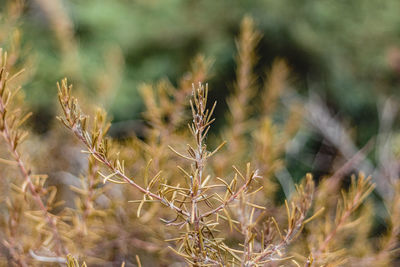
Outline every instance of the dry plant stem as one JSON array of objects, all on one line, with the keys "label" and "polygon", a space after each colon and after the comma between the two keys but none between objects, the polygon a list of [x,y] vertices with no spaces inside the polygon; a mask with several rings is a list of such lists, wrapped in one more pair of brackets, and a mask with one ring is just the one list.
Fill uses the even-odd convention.
[{"label": "dry plant stem", "polygon": [[[357,182],[355,181],[355,177],[352,177],[352,187],[349,193],[351,197],[351,202],[348,203],[346,200],[347,196],[343,195],[343,202],[344,210],[334,227],[330,232],[325,238],[321,244],[318,249],[314,254],[314,259],[317,259],[322,253],[326,252],[330,243],[345,224],[353,212],[360,206],[363,201],[372,191],[375,187],[370,182],[370,178],[365,179],[363,174],[360,174]],[[351,195],[354,193],[353,197]]]},{"label": "dry plant stem", "polygon": [[[353,209],[348,209],[341,217],[338,223],[337,223],[332,231],[326,237],[323,242],[316,254],[317,255],[319,255],[321,253],[325,252],[330,242],[339,230],[347,220],[352,213]],[[357,194],[357,195],[353,201],[353,203],[352,208],[353,206],[354,208],[362,194]]]},{"label": "dry plant stem", "polygon": [[[213,120],[209,120],[212,114],[212,110],[208,115],[206,109],[208,88],[207,84],[205,89],[200,82],[197,92],[193,85],[193,94],[194,106],[192,101],[190,101],[193,115],[193,123],[190,129],[196,141],[196,148],[194,152],[195,164],[195,173],[197,176],[192,179],[191,190],[192,212],[191,210],[191,222],[194,226],[194,229],[196,233],[196,244],[202,254],[203,246],[201,245],[200,220],[201,219],[198,208],[198,199],[202,190],[201,186],[202,184],[203,172],[206,161],[206,146],[204,143],[204,139],[210,126],[209,125]],[[197,178],[197,181],[194,180]]]},{"label": "dry plant stem", "polygon": [[214,209],[210,211],[204,213],[200,215],[200,219],[204,218],[216,213],[225,208],[231,203],[239,197],[239,195],[247,189],[248,189],[248,183],[246,183],[240,187],[238,191],[237,190],[234,194],[233,193],[229,199]]},{"label": "dry plant stem", "polygon": [[[246,264],[250,261],[252,253],[253,253],[253,245],[251,241],[254,237],[252,232],[254,225],[253,219],[253,215],[255,210],[254,206],[249,215],[247,211],[248,210],[245,203],[246,202],[245,197],[244,195],[241,195],[240,201],[240,205],[239,207],[241,211],[240,222],[241,220],[241,231],[245,238],[243,245],[244,247],[244,251],[242,261],[242,266],[246,266]],[[260,215],[259,218],[262,218],[262,215]]]},{"label": "dry plant stem", "polygon": [[[247,263],[249,260],[250,262],[252,251],[252,246],[250,240],[251,242],[251,233],[247,226],[244,234],[245,234],[244,248],[243,263]],[[243,264],[243,266],[247,266],[244,264]]]},{"label": "dry plant stem", "polygon": [[253,72],[253,70],[257,62],[257,59],[255,53],[255,49],[261,37],[260,33],[255,30],[253,18],[245,17],[241,23],[240,34],[237,44],[238,53],[236,57],[237,66],[236,75],[236,82],[234,85],[234,94],[226,100],[231,114],[230,121],[231,140],[229,144],[230,149],[235,155],[235,151],[240,151],[244,149],[243,136],[247,130],[246,126],[249,113],[249,102],[254,96],[256,84],[256,78]]},{"label": "dry plant stem", "polygon": [[137,189],[144,194],[159,201],[163,204],[169,207],[177,212],[182,215],[189,216],[189,214],[185,211],[176,206],[172,203],[146,189],[142,187],[136,183],[130,178],[123,173],[121,171],[114,167],[110,160],[100,153],[93,148],[91,146],[81,133],[74,124],[71,129],[74,133],[82,142],[86,147],[91,155],[92,155],[99,161],[109,168],[109,169],[114,175],[119,177],[129,184]]},{"label": "dry plant stem", "polygon": [[[272,261],[274,256],[279,254],[279,252],[283,250],[299,232],[303,225],[302,223],[304,220],[304,216],[299,220],[302,222],[297,223],[295,228],[289,229],[288,230],[288,231],[284,238],[276,245],[272,245],[263,252],[258,255],[252,262],[252,263],[256,263],[256,264],[263,261],[267,259]],[[246,265],[249,266],[253,266],[251,263],[250,265]]]},{"label": "dry plant stem", "polygon": [[253,18],[245,17],[242,22],[241,27],[239,40],[237,44],[238,52],[237,59],[236,59],[238,67],[236,74],[237,78],[235,98],[230,101],[232,106],[231,110],[235,123],[232,125],[235,137],[241,136],[243,124],[246,120],[246,111],[244,107],[248,107],[249,101],[254,93],[253,86],[254,88],[255,77],[253,73],[253,69],[256,63],[255,49],[261,37],[260,33],[255,30]]},{"label": "dry plant stem", "polygon": [[[52,230],[56,243],[56,252],[58,256],[66,255],[68,252],[63,243],[57,229],[56,222],[55,218],[50,215],[38,192],[38,188],[33,184],[31,177],[30,170],[27,169],[17,149],[17,145],[11,137],[11,130],[5,118],[6,116],[6,110],[4,101],[2,97],[0,97],[0,113],[3,118],[3,123],[2,134],[8,146],[10,152],[17,163],[19,169],[32,196],[36,203],[43,212],[43,214],[48,224]],[[6,83],[8,74],[3,66],[0,72],[0,91],[3,92],[6,90]]]},{"label": "dry plant stem", "polygon": [[158,195],[153,193],[149,190],[142,187],[134,181],[134,179],[129,178],[125,173],[115,166],[108,157],[96,150],[96,146],[91,143],[92,141],[88,133],[83,129],[82,120],[86,117],[78,111],[71,109],[71,105],[77,105],[77,100],[70,95],[71,86],[68,86],[66,78],[64,79],[61,84],[58,84],[60,103],[63,109],[65,117],[62,121],[75,135],[85,146],[87,148],[87,152],[91,155],[98,161],[105,165],[112,173],[112,176],[116,176],[120,178],[125,182],[129,184],[147,196],[160,202],[180,214],[189,217],[189,213],[178,207],[164,198]]},{"label": "dry plant stem", "polygon": [[175,108],[171,114],[171,118],[170,122],[167,126],[168,132],[171,133],[177,127],[179,122],[181,121],[184,114],[184,109],[187,105],[187,98],[192,91],[192,83],[202,82],[206,79],[208,71],[212,62],[199,54],[192,63],[191,78],[190,80],[182,79],[180,83],[180,89],[174,94],[175,104]]},{"label": "dry plant stem", "polygon": [[[315,217],[317,213],[308,219],[306,221],[306,215],[313,201],[314,190],[315,186],[311,175],[307,175],[305,185],[296,186],[299,196],[299,200],[291,202],[291,210],[287,202],[285,203],[288,219],[288,224],[285,236],[283,236],[274,218],[272,219],[282,240],[275,244],[270,244],[257,253],[252,253],[254,256],[249,260],[243,262],[242,266],[257,266],[264,263],[283,259],[283,253],[286,248],[298,235],[301,231],[304,225]],[[251,252],[251,246],[249,248]]]}]

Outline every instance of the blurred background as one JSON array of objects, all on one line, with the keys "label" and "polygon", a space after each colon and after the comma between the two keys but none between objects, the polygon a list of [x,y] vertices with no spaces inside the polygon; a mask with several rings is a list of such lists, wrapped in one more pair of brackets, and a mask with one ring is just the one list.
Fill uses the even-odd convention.
[{"label": "blurred background", "polygon": [[[144,106],[137,90],[141,84],[167,78],[173,85],[185,74],[196,55],[201,54],[213,61],[209,82],[213,98],[219,100],[217,115],[226,112],[225,96],[232,91],[235,72],[236,41],[241,19],[246,15],[253,17],[257,27],[263,36],[257,48],[258,60],[255,72],[262,78],[256,81],[261,85],[275,58],[285,59],[291,71],[289,97],[301,99],[311,116],[306,116],[308,123],[296,136],[287,154],[288,170],[296,180],[309,170],[318,176],[330,173],[337,154],[348,161],[362,148],[366,148],[360,169],[370,173],[378,172],[391,176],[397,176],[397,150],[395,144],[399,143],[397,109],[398,104],[400,75],[400,2],[396,0],[313,1],[309,0],[202,1],[182,0],[117,0],[110,1],[94,0],[76,1],[58,0],[26,0],[22,12],[14,10],[7,3],[12,1],[0,0],[1,21],[0,46],[11,50],[13,41],[20,40],[22,53],[29,56],[30,61],[23,63],[29,75],[25,88],[27,104],[34,113],[33,130],[44,136],[57,115],[56,82],[66,76],[87,95],[98,99],[97,103],[108,110],[113,119],[112,136],[121,137],[134,133],[140,135],[143,126],[142,115]],[[7,29],[16,29],[6,35]],[[225,122],[219,119],[218,126]]]}]

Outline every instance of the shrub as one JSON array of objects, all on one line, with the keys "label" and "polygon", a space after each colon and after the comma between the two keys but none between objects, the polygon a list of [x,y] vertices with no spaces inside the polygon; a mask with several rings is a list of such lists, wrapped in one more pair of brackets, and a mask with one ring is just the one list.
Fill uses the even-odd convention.
[{"label": "shrub", "polygon": [[[80,106],[72,93],[72,87],[65,78],[58,85],[61,114],[59,120],[76,138],[78,144],[56,126],[47,137],[33,137],[31,143],[24,142],[28,134],[22,126],[31,113],[25,113],[23,99],[18,85],[23,77],[7,59],[13,56],[2,52],[0,66],[0,129],[7,155],[2,151],[1,163],[8,166],[0,171],[4,181],[1,185],[1,208],[4,215],[1,219],[1,260],[3,265],[39,266],[61,264],[79,267],[79,261],[89,265],[167,265],[171,264],[201,266],[274,266],[283,264],[289,266],[386,265],[395,262],[399,229],[400,191],[399,186],[392,184],[393,194],[383,195],[389,211],[387,229],[381,237],[372,234],[372,202],[366,199],[374,189],[373,182],[362,174],[352,177],[347,186],[343,181],[343,170],[319,181],[317,186],[310,173],[296,186],[284,186],[286,200],[282,201],[276,196],[279,192],[275,174],[286,167],[283,157],[285,147],[302,122],[302,107],[294,103],[288,111],[280,105],[279,99],[287,83],[288,68],[282,59],[275,62],[261,91],[259,91],[253,71],[256,60],[255,49],[260,37],[251,18],[245,17],[238,42],[237,75],[233,94],[227,98],[229,114],[220,134],[212,130],[216,103],[210,105],[207,81],[210,62],[201,56],[196,58],[189,73],[183,77],[177,87],[164,80],[155,85],[143,85],[141,91],[147,110],[144,115],[147,126],[142,138],[135,136],[122,140],[113,140],[107,135],[110,125],[105,110],[93,108],[86,98]],[[75,147],[83,148],[84,158],[76,153]],[[49,168],[49,176],[40,173]],[[222,135],[228,142],[219,140]]]}]

